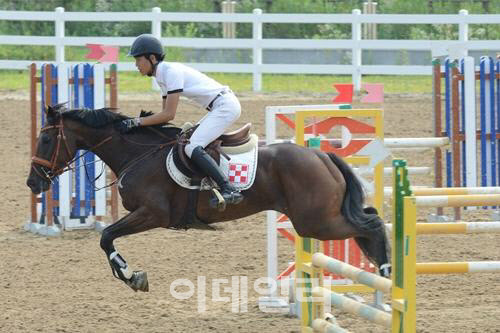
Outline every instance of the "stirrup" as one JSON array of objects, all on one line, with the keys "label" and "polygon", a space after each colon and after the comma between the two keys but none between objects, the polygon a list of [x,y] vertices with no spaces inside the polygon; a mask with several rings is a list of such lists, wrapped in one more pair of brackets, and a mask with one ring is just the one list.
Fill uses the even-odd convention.
[{"label": "stirrup", "polygon": [[213,193],[214,193],[215,197],[209,200],[209,204],[211,208],[216,208],[221,212],[225,210],[228,203],[233,205],[238,204],[245,198],[239,191],[225,191],[220,192],[216,189],[212,189]]},{"label": "stirrup", "polygon": [[230,192],[223,192],[222,195],[223,196],[225,201],[229,204],[239,204],[243,199],[244,198],[242,194],[238,191],[232,191]]}]

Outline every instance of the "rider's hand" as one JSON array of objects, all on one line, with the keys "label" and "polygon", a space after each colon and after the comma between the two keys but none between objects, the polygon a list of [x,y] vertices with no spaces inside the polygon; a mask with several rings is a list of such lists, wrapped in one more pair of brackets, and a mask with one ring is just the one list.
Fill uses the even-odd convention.
[{"label": "rider's hand", "polygon": [[119,132],[122,134],[126,133],[132,130],[132,129],[140,126],[140,118],[130,118],[132,119],[121,120],[123,121],[119,122],[117,127],[118,127]]}]

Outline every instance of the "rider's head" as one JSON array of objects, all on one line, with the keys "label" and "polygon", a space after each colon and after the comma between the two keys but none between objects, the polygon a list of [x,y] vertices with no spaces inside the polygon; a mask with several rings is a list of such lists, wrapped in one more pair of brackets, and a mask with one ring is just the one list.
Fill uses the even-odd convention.
[{"label": "rider's head", "polygon": [[128,54],[129,56],[133,56],[136,60],[136,66],[141,73],[141,74],[151,76],[154,74],[156,67],[159,62],[163,61],[165,55],[162,44],[159,39],[150,34],[142,34],[135,39]]}]

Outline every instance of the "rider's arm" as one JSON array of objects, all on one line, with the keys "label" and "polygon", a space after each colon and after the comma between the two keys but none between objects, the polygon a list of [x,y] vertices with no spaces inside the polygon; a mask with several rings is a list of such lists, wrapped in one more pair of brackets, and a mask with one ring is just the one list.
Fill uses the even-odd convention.
[{"label": "rider's arm", "polygon": [[167,98],[163,99],[163,104],[162,111],[156,114],[149,116],[140,118],[140,125],[143,126],[162,124],[172,121],[175,117],[176,111],[180,97],[180,93],[167,94]]}]

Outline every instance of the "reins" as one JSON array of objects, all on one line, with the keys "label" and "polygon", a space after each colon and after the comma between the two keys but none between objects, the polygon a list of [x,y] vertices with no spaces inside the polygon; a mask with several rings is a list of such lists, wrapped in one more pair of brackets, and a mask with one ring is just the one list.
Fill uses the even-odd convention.
[{"label": "reins", "polygon": [[[67,162],[61,168],[57,168],[57,160],[59,156],[61,145],[65,145],[67,157],[72,156],[69,149],[64,132],[63,120],[61,116],[59,124],[47,126],[42,128],[41,133],[53,129],[58,129],[57,142],[56,148],[50,160],[51,161],[35,156],[32,157],[32,166],[34,171],[41,177],[46,179],[52,183],[54,178],[67,171],[76,169],[70,165],[109,141],[113,138],[112,134],[97,144],[89,148],[82,154],[71,159]],[[95,186],[95,181],[101,177],[104,172],[104,167],[97,177],[91,180],[86,166],[95,162],[83,164],[88,181],[92,183],[94,190],[100,190],[112,186],[118,182],[121,176],[139,162],[149,156],[176,142],[178,138],[172,139],[153,127],[144,127],[165,139],[169,139],[169,141],[160,144],[156,143],[152,144],[136,142],[127,138],[126,136],[120,135],[122,139],[134,145],[147,146],[154,146],[154,148],[149,150],[126,164],[118,173],[116,179],[110,183],[104,186],[99,188]]]}]

